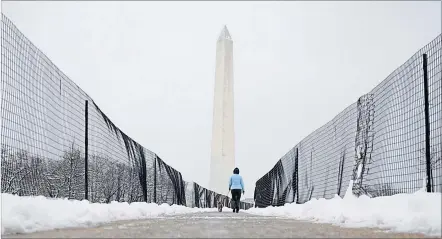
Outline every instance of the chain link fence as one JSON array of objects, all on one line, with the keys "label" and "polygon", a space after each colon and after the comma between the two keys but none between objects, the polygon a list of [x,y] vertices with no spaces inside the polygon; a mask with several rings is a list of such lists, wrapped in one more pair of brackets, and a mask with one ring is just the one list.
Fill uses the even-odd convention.
[{"label": "chain link fence", "polygon": [[281,206],[287,203],[304,203],[313,198],[332,198],[336,195],[344,196],[351,180],[353,180],[352,192],[356,195],[367,195],[371,197],[386,196],[402,193],[412,193],[424,187],[429,192],[442,192],[442,169],[441,165],[442,149],[442,113],[441,34],[421,49],[370,92],[360,97],[358,101],[348,107],[326,124],[312,133],[296,145],[279,160],[273,168],[256,182],[255,193],[256,207]]},{"label": "chain link fence", "polygon": [[[39,195],[53,198],[86,199],[92,202],[108,203],[112,201],[127,202],[145,202],[175,204],[196,207],[216,207],[218,201],[229,202],[228,197],[210,191],[194,183],[195,190],[186,190],[188,183],[183,180],[181,173],[167,164],[156,154],[137,143],[116,126],[90,97],[53,64],[48,57],[44,54],[23,35],[7,17],[2,14],[1,51],[2,56],[1,71],[1,192],[15,194],[20,196]],[[243,204],[244,208],[251,206]]]}]

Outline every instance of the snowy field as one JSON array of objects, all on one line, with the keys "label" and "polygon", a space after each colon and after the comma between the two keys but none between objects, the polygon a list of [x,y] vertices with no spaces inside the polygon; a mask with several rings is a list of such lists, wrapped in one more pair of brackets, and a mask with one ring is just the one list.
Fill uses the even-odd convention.
[{"label": "snowy field", "polygon": [[[441,193],[426,193],[424,189],[412,194],[399,194],[386,197],[370,198],[366,196],[362,196],[358,198],[352,195],[351,191],[347,190],[346,196],[342,198],[336,195],[334,199],[314,199],[304,204],[287,204],[282,207],[252,208],[246,211],[247,213],[266,216],[279,216],[322,223],[330,223],[345,227],[369,227],[385,229],[396,232],[422,233],[431,236],[441,236],[441,204],[442,202]],[[351,188],[352,182],[348,188]]]},{"label": "snowy field", "polygon": [[166,204],[160,205],[150,203],[138,202],[129,204],[114,202],[108,204],[90,203],[85,200],[81,201],[75,200],[46,198],[42,196],[32,197],[21,197],[9,194],[2,193],[1,200],[1,208],[2,234],[25,233],[63,228],[76,227],[89,227],[120,220],[125,220],[144,219],[169,215],[174,215],[190,213],[215,211],[218,209],[209,209],[191,208],[174,205],[170,206]]}]

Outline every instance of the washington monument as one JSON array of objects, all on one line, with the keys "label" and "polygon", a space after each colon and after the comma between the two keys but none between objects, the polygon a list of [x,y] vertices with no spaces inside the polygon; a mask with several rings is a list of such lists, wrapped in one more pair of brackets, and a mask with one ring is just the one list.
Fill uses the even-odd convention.
[{"label": "washington monument", "polygon": [[224,26],[217,41],[216,48],[216,58],[215,81],[214,93],[213,114],[213,119],[211,149],[210,175],[209,186],[210,190],[223,194],[228,193],[228,182],[229,178],[232,173],[235,166],[234,145],[234,102],[233,79],[233,41],[226,26]]}]

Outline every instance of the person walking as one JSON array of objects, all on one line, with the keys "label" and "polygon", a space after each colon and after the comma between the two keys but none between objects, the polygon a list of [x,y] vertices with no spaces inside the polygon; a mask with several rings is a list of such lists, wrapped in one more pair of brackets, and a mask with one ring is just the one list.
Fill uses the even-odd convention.
[{"label": "person walking", "polygon": [[233,174],[230,178],[229,185],[229,191],[231,192],[233,204],[232,206],[233,210],[234,213],[238,213],[240,205],[241,191],[244,195],[245,192],[244,187],[244,183],[242,178],[243,177],[239,175],[239,170],[240,169],[236,168],[233,170]]}]

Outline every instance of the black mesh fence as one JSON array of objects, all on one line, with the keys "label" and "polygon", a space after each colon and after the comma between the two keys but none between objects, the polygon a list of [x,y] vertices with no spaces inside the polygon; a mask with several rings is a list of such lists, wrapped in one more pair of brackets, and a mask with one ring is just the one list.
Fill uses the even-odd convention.
[{"label": "black mesh fence", "polygon": [[[203,187],[202,187],[196,183],[191,184],[193,185],[189,185],[189,191],[193,191],[192,196],[191,201],[193,204],[187,206],[194,207],[209,208],[216,207],[220,201],[223,206],[227,207],[231,207],[231,198],[227,196],[219,194],[216,193]],[[253,206],[252,205],[252,204],[244,202],[240,202],[240,209],[246,210]]]},{"label": "black mesh fence", "polygon": [[441,34],[421,49],[370,92],[360,97],[357,102],[351,105],[326,124],[309,135],[283,156],[271,170],[256,182],[255,193],[256,207],[280,206],[286,203],[303,203],[313,198],[331,198],[337,195],[344,197],[351,179],[353,181],[352,192],[356,195],[366,195],[373,197],[414,192],[424,187],[428,192],[442,192],[442,113]]},{"label": "black mesh fence", "polygon": [[180,172],[168,165],[154,153],[143,147],[120,130],[100,109],[89,96],[65,75],[2,14],[1,55],[1,184],[2,193],[10,193],[22,196],[39,195],[56,198],[87,199],[92,202],[101,202],[106,203],[113,201],[166,203],[199,207],[215,207],[218,200],[228,201],[226,197],[210,191],[195,184],[195,190],[186,190],[189,184],[184,181]]}]

